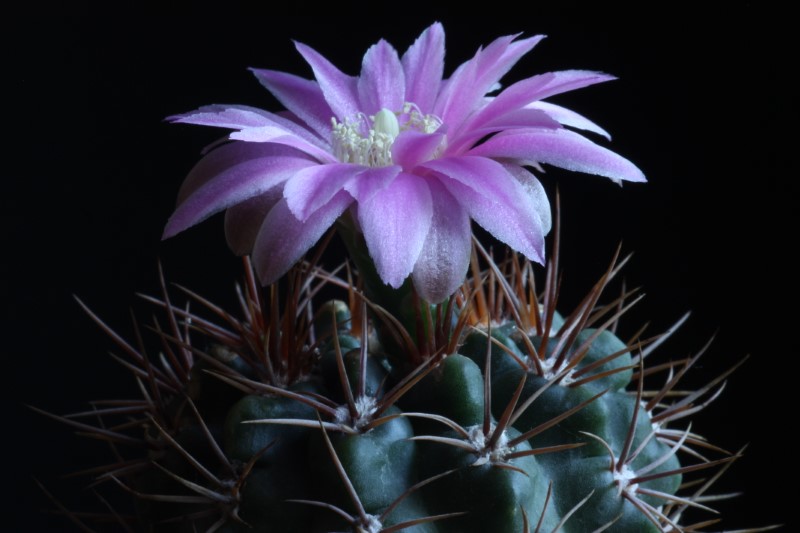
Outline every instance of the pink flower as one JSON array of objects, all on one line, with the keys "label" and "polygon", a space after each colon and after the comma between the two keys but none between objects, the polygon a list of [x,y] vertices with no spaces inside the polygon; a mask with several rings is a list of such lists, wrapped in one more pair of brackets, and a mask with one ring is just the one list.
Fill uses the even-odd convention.
[{"label": "pink flower", "polygon": [[543,38],[499,37],[443,80],[444,32],[439,23],[425,30],[402,57],[383,39],[366,52],[359,77],[347,76],[310,47],[299,43],[295,46],[314,71],[315,81],[283,72],[253,69],[255,76],[289,111],[277,114],[245,106],[212,105],[170,119],[174,121],[232,129],[230,140],[204,157],[190,173],[179,192],[178,206],[163,234],[167,238],[224,209],[229,244],[236,253],[251,253],[262,284],[274,282],[308,251],[344,211],[350,207],[364,235],[368,250],[383,281],[398,288],[410,274],[420,295],[432,303],[442,301],[458,288],[467,273],[471,242],[470,219],[531,260],[543,262],[543,240],[550,227],[550,206],[540,183],[530,169],[546,164],[621,180],[646,181],[641,171],[627,160],[566,127],[607,135],[599,126],[569,110],[542,100],[558,94],[614,78],[601,73],[573,70],[541,74],[516,82],[492,97],[502,76]]}]

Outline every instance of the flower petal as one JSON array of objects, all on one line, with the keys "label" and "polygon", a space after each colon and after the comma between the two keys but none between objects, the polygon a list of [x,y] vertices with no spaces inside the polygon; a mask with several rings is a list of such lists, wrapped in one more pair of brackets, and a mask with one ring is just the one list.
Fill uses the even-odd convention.
[{"label": "flower petal", "polygon": [[442,175],[440,180],[448,190],[461,204],[475,221],[498,239],[537,262],[543,262],[544,234],[541,224],[541,218],[523,185],[500,164],[489,159],[474,157],[450,157],[427,162],[420,166],[433,170]]},{"label": "flower petal", "polygon": [[368,168],[364,170],[347,182],[344,187],[358,202],[366,202],[376,193],[382,190],[389,185],[392,181],[402,170],[401,166],[394,165],[388,167]]},{"label": "flower petal", "polygon": [[305,79],[288,73],[278,71],[261,69],[250,69],[261,84],[271,92],[286,108],[292,112],[323,138],[328,139],[331,131],[331,119],[334,114],[324,97],[318,83],[314,81]]},{"label": "flower petal", "polygon": [[541,35],[513,42],[516,36],[507,36],[496,39],[484,49],[478,51],[474,57],[458,67],[441,92],[435,107],[436,113],[449,127],[448,133],[456,135],[458,129],[466,118],[482,105],[484,96],[517,61],[545,37]]},{"label": "flower petal", "polygon": [[278,201],[263,221],[255,241],[253,252],[253,262],[261,283],[265,285],[275,282],[311,248],[352,202],[350,195],[343,191],[332,198],[330,202],[316,211],[304,222],[299,221],[290,211],[284,198]]},{"label": "flower petal", "polygon": [[358,203],[358,218],[371,256],[382,281],[397,289],[412,271],[421,251],[430,227],[433,212],[430,188],[422,177],[401,172],[386,188],[376,193],[367,201]]},{"label": "flower petal", "polygon": [[557,129],[562,127],[560,123],[543,111],[534,109],[519,109],[498,117],[476,128],[462,128],[463,134],[451,140],[447,148],[447,154],[457,154],[469,149],[475,143],[481,139],[495,133],[505,130],[523,128],[538,128]]},{"label": "flower petal", "polygon": [[585,117],[575,112],[561,106],[547,102],[535,102],[525,106],[525,108],[539,110],[543,111],[562,125],[593,132],[598,134],[609,140],[611,139],[610,134],[598,125]]},{"label": "flower petal", "polygon": [[469,121],[464,127],[468,129],[479,127],[510,112],[517,110],[530,103],[544,99],[554,95],[599,83],[615,79],[614,77],[599,72],[575,70],[551,72],[531,77],[513,84],[505,89]]},{"label": "flower petal", "polygon": [[443,77],[445,49],[444,44],[444,31],[442,25],[437,22],[426,29],[417,39],[402,57],[402,64],[405,72],[406,84],[406,101],[415,103],[424,114],[432,110]]},{"label": "flower petal", "polygon": [[239,256],[252,253],[253,248],[258,231],[269,212],[282,197],[282,192],[278,186],[265,193],[246,200],[227,209],[225,213],[224,225],[226,240],[232,251]]},{"label": "flower petal", "polygon": [[325,58],[313,49],[297,41],[294,45],[311,67],[325,99],[333,112],[341,120],[356,116],[359,111],[358,100],[357,82],[356,78],[345,74],[340,71]]},{"label": "flower petal", "polygon": [[337,163],[339,164],[320,165],[304,168],[297,172],[287,181],[283,192],[289,208],[295,217],[304,222],[312,213],[329,202],[343,187],[347,181],[357,174],[363,171],[364,167],[351,164]]},{"label": "flower petal", "polygon": [[546,235],[550,232],[552,224],[552,218],[550,204],[549,200],[542,184],[535,176],[535,175],[525,168],[512,164],[503,164],[504,168],[520,182],[525,190],[528,194],[531,210],[538,215],[543,234]]},{"label": "flower petal", "polygon": [[287,180],[299,170],[311,166],[316,166],[316,163],[295,150],[289,149],[279,145],[247,145],[243,143],[232,143],[221,147],[210,153],[197,164],[186,179],[179,194],[179,205],[168,221],[164,231],[163,239],[176,234],[201,221],[219,211],[263,193]]},{"label": "flower petal", "polygon": [[167,118],[174,122],[187,123],[227,128],[239,130],[228,135],[230,139],[251,142],[270,142],[293,147],[303,151],[317,158],[321,161],[335,161],[328,148],[323,141],[301,126],[285,118],[263,110],[246,106],[233,106],[212,105],[202,107],[196,111]]},{"label": "flower petal", "polygon": [[423,162],[420,166],[442,174],[471,188],[481,195],[494,201],[511,205],[519,195],[521,191],[519,184],[500,163],[488,158],[469,156],[446,157]]},{"label": "flower petal", "polygon": [[210,105],[202,107],[195,111],[166,118],[172,122],[187,123],[227,128],[243,131],[272,127],[298,137],[320,148],[327,148],[327,143],[314,135],[305,128],[293,121],[274,113],[250,106],[236,105]]},{"label": "flower petal", "polygon": [[234,129],[238,130],[274,124],[266,111],[253,107],[241,105],[208,105],[191,112],[169,116],[166,120],[178,123],[186,123]]},{"label": "flower petal", "polygon": [[428,180],[433,202],[433,215],[430,228],[419,256],[413,270],[413,280],[417,291],[421,297],[431,303],[441,302],[455,292],[464,281],[469,264],[471,249],[471,227],[468,213],[438,180]]},{"label": "flower petal", "polygon": [[382,38],[378,43],[369,48],[363,58],[361,72],[357,85],[361,111],[368,115],[372,115],[385,108],[391,111],[401,111],[405,98],[405,77],[402,65],[395,49]]},{"label": "flower petal", "polygon": [[427,134],[412,130],[408,130],[401,133],[395,140],[391,148],[393,161],[397,164],[402,166],[406,170],[410,171],[418,164],[433,158],[445,137],[442,133],[437,133]]},{"label": "flower petal", "polygon": [[533,160],[574,171],[578,171],[608,177],[616,181],[623,180],[638,182],[643,182],[647,180],[640,170],[628,160],[607,149],[595,144],[577,133],[564,129],[557,130],[514,130],[498,134],[471,150],[468,154],[494,158],[510,158],[525,161]]}]

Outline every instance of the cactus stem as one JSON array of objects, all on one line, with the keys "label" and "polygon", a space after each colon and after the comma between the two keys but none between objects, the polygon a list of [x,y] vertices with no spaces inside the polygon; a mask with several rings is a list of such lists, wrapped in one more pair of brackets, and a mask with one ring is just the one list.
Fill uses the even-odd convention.
[{"label": "cactus stem", "polygon": [[321,419],[318,419],[318,424],[321,431],[327,449],[329,453],[339,476],[344,485],[348,495],[351,501],[356,508],[359,516],[363,525],[367,525],[370,521],[368,516],[355,489],[346,472],[335,450],[325,427]]},{"label": "cactus stem", "polygon": [[553,530],[555,532],[561,529],[564,525],[574,513],[584,505],[593,496],[595,491],[593,489],[589,494],[576,504],[568,511],[566,512]]},{"label": "cactus stem", "polygon": [[549,453],[554,453],[571,449],[579,448],[585,446],[587,442],[577,442],[579,443],[574,443],[537,448],[509,453],[505,456],[508,460],[520,457],[539,455]]},{"label": "cactus stem", "polygon": [[[534,533],[540,533],[545,514],[551,501],[553,481],[549,480],[546,494],[541,513],[535,529],[534,528]],[[527,513],[522,508],[523,516],[524,531],[529,531],[528,524],[528,520]]]},{"label": "cactus stem", "polygon": [[[492,347],[491,322],[487,322],[487,334],[486,351],[484,355],[483,381],[484,395],[483,432],[484,435],[489,435],[491,423],[491,415],[492,411],[491,407],[492,391],[491,369]],[[515,393],[515,396],[511,403],[515,405],[519,398],[523,386],[528,374],[523,374],[523,378]],[[493,446],[494,442],[490,442],[489,447]],[[507,416],[506,419],[503,424],[507,423]]]},{"label": "cactus stem", "polygon": [[[670,531],[673,529],[680,532],[684,531],[677,524],[666,515],[659,510],[626,491],[623,491],[622,496],[635,507],[663,533]],[[665,529],[663,525],[665,521],[671,529]]]},{"label": "cactus stem", "polygon": [[[643,390],[643,380],[639,380],[637,384],[636,399],[629,427],[622,450],[619,455],[617,471],[620,472],[622,468],[632,462],[636,454],[629,455],[632,446],[638,420],[639,412],[638,406],[641,405]],[[640,358],[638,362],[641,371],[644,367],[644,361]]]},{"label": "cactus stem", "polygon": [[[606,389],[555,417],[527,431],[509,442],[509,446],[514,446],[524,440],[527,440],[539,434],[579,411],[609,391]],[[512,420],[519,416],[528,406],[530,404],[526,401],[520,409],[521,409]]]},{"label": "cactus stem", "polygon": [[356,490],[351,481],[335,450],[322,420],[318,418],[318,426],[322,432],[324,441],[338,475],[345,486],[347,493],[357,512],[357,516],[352,515],[334,505],[317,501],[295,499],[286,501],[297,503],[303,503],[329,509],[343,518],[357,531],[365,533],[392,533],[416,525],[464,515],[464,512],[456,512],[423,517],[405,521],[388,527],[383,527],[383,523],[402,501],[415,491],[427,485],[456,471],[456,469],[449,470],[420,481],[408,488],[390,503],[388,507],[378,516],[367,513]]}]

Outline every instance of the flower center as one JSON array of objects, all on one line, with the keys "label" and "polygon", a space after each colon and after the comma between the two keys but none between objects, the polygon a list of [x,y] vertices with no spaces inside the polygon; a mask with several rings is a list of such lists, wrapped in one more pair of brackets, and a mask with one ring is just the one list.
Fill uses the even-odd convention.
[{"label": "flower center", "polygon": [[393,164],[391,150],[394,140],[402,131],[413,130],[423,133],[433,133],[442,125],[441,119],[432,114],[424,115],[414,103],[405,103],[401,111],[396,112],[383,108],[374,115],[368,116],[361,113],[340,123],[332,116],[332,140],[334,155],[342,162],[377,167],[389,166]]}]

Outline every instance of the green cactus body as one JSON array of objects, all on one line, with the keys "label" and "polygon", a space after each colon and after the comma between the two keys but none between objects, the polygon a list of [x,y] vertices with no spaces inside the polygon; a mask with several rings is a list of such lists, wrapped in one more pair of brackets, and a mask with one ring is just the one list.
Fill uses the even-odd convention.
[{"label": "green cactus body", "polygon": [[[443,522],[440,527],[442,532],[479,532],[492,531],[513,533],[523,530],[524,516],[537,519],[544,513],[543,525],[546,531],[552,530],[557,522],[557,515],[554,509],[546,508],[549,480],[534,456],[524,456],[509,460],[488,458],[472,451],[439,443],[433,442],[425,445],[420,454],[422,458],[420,468],[423,477],[435,475],[443,470],[453,469],[454,473],[429,488],[426,495],[432,511],[440,513],[466,511],[465,515]],[[512,450],[518,452],[532,449],[524,440]],[[506,431],[505,439],[516,437],[520,434],[512,428]],[[459,438],[453,431],[447,431],[438,436]]]},{"label": "green cactus body", "polygon": [[[466,426],[478,424],[484,417],[484,381],[480,368],[470,359],[458,353],[447,357],[429,374],[422,379],[403,399],[402,406],[408,411],[413,411],[444,416],[457,423]],[[414,424],[420,434],[426,434],[426,429],[438,427],[440,425],[421,418],[414,419]]]},{"label": "green cactus body", "polygon": [[224,448],[229,458],[245,463],[256,457],[257,464],[270,464],[283,461],[294,455],[299,455],[297,451],[299,445],[303,445],[311,432],[310,428],[280,426],[269,424],[253,424],[247,422],[266,419],[299,419],[314,420],[316,416],[314,409],[296,400],[278,396],[264,396],[246,395],[230,409],[225,423]]},{"label": "green cactus body", "polygon": [[[415,482],[415,443],[406,440],[414,436],[411,423],[403,417],[397,417],[365,433],[329,435],[337,455],[361,499],[362,504],[368,513],[381,512]],[[312,474],[319,482],[320,500],[350,508],[340,482],[321,437],[318,433],[311,438],[308,449],[308,461],[311,466]]]},{"label": "green cactus body", "polygon": [[[662,387],[646,395],[641,380],[641,345],[623,343],[607,326],[590,327],[586,309],[565,318],[538,305],[517,309],[515,321],[499,316],[467,323],[468,307],[452,306],[452,317],[433,307],[430,315],[416,317],[423,338],[414,339],[407,329],[377,313],[365,318],[365,305],[356,313],[341,301],[329,301],[314,316],[320,332],[311,349],[295,339],[311,339],[306,330],[294,332],[283,319],[278,334],[235,321],[229,329],[248,333],[248,342],[237,341],[238,354],[224,335],[211,328],[207,335],[221,346],[185,369],[183,392],[155,405],[140,426],[150,449],[146,467],[118,481],[141,498],[137,509],[148,531],[301,532],[345,531],[378,533],[384,530],[428,533],[594,531],[675,531],[686,496],[680,496],[687,448],[695,456],[705,443],[687,431],[664,429],[673,416],[679,416],[712,387],[673,402],[668,394],[691,363],[677,362]],[[301,347],[305,366],[293,367],[286,358],[291,347]],[[728,461],[724,459],[704,460],[711,466]],[[255,299],[248,309],[264,307]],[[530,321],[525,312],[541,313]]]}]

